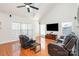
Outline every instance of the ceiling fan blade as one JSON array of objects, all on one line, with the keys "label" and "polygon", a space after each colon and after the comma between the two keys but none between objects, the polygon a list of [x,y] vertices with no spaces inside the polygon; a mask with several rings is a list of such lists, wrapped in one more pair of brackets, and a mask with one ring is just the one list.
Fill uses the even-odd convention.
[{"label": "ceiling fan blade", "polygon": [[22,6],[17,6],[17,8],[25,7],[25,5],[20,5]]},{"label": "ceiling fan blade", "polygon": [[30,12],[30,8],[27,8],[27,11]]},{"label": "ceiling fan blade", "polygon": [[34,9],[39,10],[39,8],[33,6],[29,6]]},{"label": "ceiling fan blade", "polygon": [[33,3],[23,3],[26,5],[31,5]]}]

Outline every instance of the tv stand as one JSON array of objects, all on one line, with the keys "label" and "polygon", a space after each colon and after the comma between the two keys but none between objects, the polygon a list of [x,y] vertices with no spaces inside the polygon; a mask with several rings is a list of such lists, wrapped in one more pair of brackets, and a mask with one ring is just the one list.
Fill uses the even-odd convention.
[{"label": "tv stand", "polygon": [[50,39],[55,40],[57,39],[57,35],[53,34],[46,34],[45,37],[46,39]]}]

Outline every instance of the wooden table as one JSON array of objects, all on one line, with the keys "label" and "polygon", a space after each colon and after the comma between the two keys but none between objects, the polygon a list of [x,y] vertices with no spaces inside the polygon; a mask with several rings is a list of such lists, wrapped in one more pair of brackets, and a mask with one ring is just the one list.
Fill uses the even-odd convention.
[{"label": "wooden table", "polygon": [[46,34],[45,37],[46,39],[50,39],[55,40],[57,39],[57,35],[53,34]]}]

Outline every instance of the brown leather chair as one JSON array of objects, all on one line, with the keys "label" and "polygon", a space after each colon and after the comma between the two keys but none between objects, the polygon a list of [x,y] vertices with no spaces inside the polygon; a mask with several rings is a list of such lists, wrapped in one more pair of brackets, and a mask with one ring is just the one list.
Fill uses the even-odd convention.
[{"label": "brown leather chair", "polygon": [[27,48],[32,47],[32,44],[36,42],[35,41],[31,39],[28,39],[30,38],[25,35],[19,35],[19,37],[22,49],[23,48]]},{"label": "brown leather chair", "polygon": [[74,55],[72,53],[72,49],[74,46],[77,40],[77,37],[73,34],[68,34],[70,35],[66,36],[65,40],[63,44],[63,45],[60,46],[56,44],[51,44],[53,43],[48,44],[48,54],[52,56],[69,56]]}]

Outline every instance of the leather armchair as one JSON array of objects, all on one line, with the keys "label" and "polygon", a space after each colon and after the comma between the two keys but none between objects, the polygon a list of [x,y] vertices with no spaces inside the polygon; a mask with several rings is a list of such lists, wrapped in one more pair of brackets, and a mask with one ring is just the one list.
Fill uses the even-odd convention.
[{"label": "leather armchair", "polygon": [[49,44],[48,45],[48,51],[49,55],[54,56],[64,56],[68,55],[68,52],[61,46],[59,46],[51,43]]},{"label": "leather armchair", "polygon": [[35,41],[31,39],[28,39],[30,38],[25,35],[19,35],[20,43],[21,43],[21,47],[26,48],[28,48],[32,46],[32,45]]},{"label": "leather armchair", "polygon": [[65,40],[63,44],[64,45],[52,44],[53,43],[48,44],[48,54],[52,56],[68,56],[72,55],[72,49],[75,44],[77,40],[77,37],[73,34],[68,34],[70,35],[66,36]]}]

